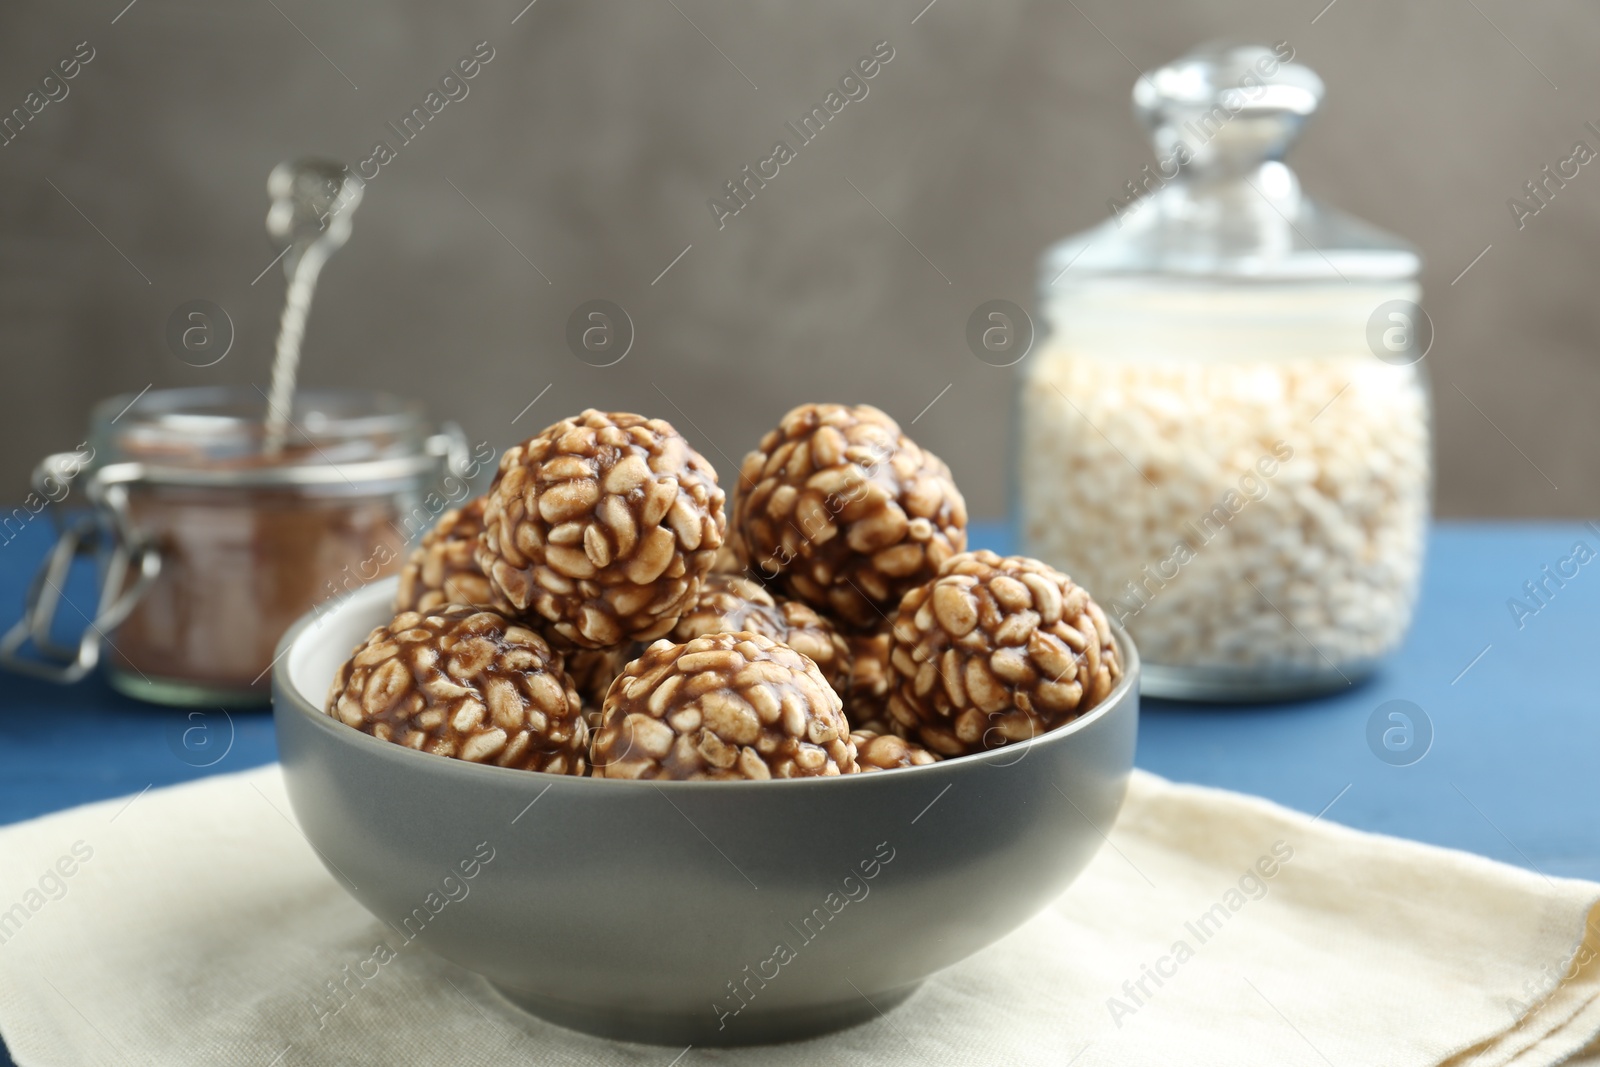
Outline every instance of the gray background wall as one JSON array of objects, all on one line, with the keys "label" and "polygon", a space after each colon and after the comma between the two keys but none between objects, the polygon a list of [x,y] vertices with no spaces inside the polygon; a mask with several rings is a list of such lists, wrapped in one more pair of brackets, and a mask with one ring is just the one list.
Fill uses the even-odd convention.
[{"label": "gray background wall", "polygon": [[[266,235],[264,177],[278,160],[312,153],[355,161],[482,39],[496,58],[368,187],[351,243],[327,269],[309,329],[307,383],[380,384],[426,397],[435,413],[500,446],[584,405],[639,410],[677,421],[721,468],[799,399],[870,400],[908,423],[949,382],[954,388],[918,421],[913,435],[950,461],[978,515],[1001,514],[1009,379],[966,351],[963,326],[975,305],[996,296],[1031,305],[1035,256],[1047,242],[1102,220],[1107,198],[1152,158],[1127,104],[1135,76],[1212,37],[1288,40],[1330,86],[1325,106],[1293,158],[1308,190],[1420,244],[1437,340],[1429,359],[1437,400],[1440,512],[1453,515],[1579,515],[1593,513],[1600,424],[1596,422],[1600,166],[1588,167],[1519,233],[1505,201],[1581,138],[1600,148],[1585,120],[1600,122],[1600,7],[1568,0],[1543,3],[1335,0],[1216,0],[1190,2],[903,0],[890,4],[700,0],[538,0],[515,20],[523,0],[453,3],[279,0],[106,0],[61,5],[17,0],[0,15],[0,110],[8,110],[83,39],[97,56],[0,156],[0,355],[4,368],[0,499],[19,499],[35,457],[77,443],[90,402],[114,391],[211,382],[265,382],[283,282]],[[896,52],[872,86],[720,233],[705,202],[883,38]],[[562,342],[569,312],[596,296],[625,306],[639,334],[629,358],[603,371],[579,363]],[[192,297],[220,303],[238,327],[230,356],[203,371],[181,363],[162,340],[168,313]],[[515,426],[511,421],[547,383],[552,388]]]}]

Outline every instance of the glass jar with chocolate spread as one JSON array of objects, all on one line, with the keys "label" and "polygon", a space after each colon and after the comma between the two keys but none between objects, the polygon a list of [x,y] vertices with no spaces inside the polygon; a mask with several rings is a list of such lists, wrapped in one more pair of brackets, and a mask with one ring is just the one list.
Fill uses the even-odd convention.
[{"label": "glass jar with chocolate spread", "polygon": [[[108,399],[95,408],[87,448],[45,459],[35,474],[36,483],[82,489],[79,505],[58,516],[61,535],[33,586],[26,616],[0,642],[0,659],[8,666],[63,681],[75,681],[104,660],[112,686],[132,697],[170,705],[264,703],[277,640],[295,619],[322,603],[399,570],[407,543],[431,527],[439,514],[469,498],[472,480],[493,458],[487,444],[471,450],[456,428],[432,433],[420,405],[380,393],[303,390],[296,398],[286,442],[274,452],[266,445],[265,399],[247,387],[166,390]],[[50,632],[74,558],[94,557],[101,589],[98,604],[75,649],[61,646]]]}]

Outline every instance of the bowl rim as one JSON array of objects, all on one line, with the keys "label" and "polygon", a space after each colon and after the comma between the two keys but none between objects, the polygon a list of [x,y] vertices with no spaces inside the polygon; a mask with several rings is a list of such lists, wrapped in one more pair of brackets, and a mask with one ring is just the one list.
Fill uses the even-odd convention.
[{"label": "bowl rim", "polygon": [[1124,665],[1123,675],[1105,699],[1084,715],[1026,740],[987,751],[943,758],[935,763],[852,774],[759,780],[699,780],[617,779],[551,774],[470,762],[437,755],[382,740],[335,719],[305,697],[289,675],[290,652],[319,619],[325,621],[338,612],[351,610],[358,599],[378,599],[376,590],[383,589],[391,602],[398,576],[378,580],[329,601],[301,616],[280,638],[272,667],[273,718],[292,712],[310,719],[335,742],[362,746],[372,756],[429,761],[417,764],[419,769],[430,765],[438,774],[463,775],[487,784],[486,774],[497,774],[507,784],[547,779],[546,788],[559,782],[587,783],[577,788],[596,790],[669,788],[676,792],[710,790],[715,794],[748,787],[818,788],[820,783],[881,780],[885,775],[901,776],[946,771],[953,767],[1012,766],[1021,763],[1035,750],[1058,744],[1123,709],[1131,700],[1137,701],[1141,665],[1138,650],[1124,628],[1108,617],[1106,621]]}]

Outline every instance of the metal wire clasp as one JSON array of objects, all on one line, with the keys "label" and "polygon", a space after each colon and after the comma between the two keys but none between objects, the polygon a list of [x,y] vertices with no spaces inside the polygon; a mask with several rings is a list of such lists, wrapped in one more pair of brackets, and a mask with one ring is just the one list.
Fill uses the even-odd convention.
[{"label": "metal wire clasp", "polygon": [[[64,517],[54,513],[59,536],[30,584],[23,616],[0,640],[0,665],[15,671],[63,684],[78,681],[96,667],[107,634],[123,621],[160,572],[160,555],[154,542],[136,532],[128,514],[128,484],[143,480],[143,468],[134,462],[106,466],[85,474],[85,495],[91,506]],[[65,588],[72,565],[81,556],[103,559],[95,616],[89,618],[66,596]],[[47,456],[34,471],[33,484],[42,491],[46,477],[70,484],[78,475],[72,452]],[[86,623],[75,648],[53,641],[51,630],[59,605],[64,601],[84,618]],[[32,641],[32,655],[22,650]]]}]

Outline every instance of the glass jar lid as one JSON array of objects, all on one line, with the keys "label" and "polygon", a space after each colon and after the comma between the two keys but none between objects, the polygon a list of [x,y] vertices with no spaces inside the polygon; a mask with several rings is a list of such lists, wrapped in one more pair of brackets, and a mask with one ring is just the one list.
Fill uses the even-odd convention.
[{"label": "glass jar lid", "polygon": [[1323,83],[1311,69],[1294,62],[1291,45],[1210,44],[1138,79],[1133,92],[1135,112],[1148,129],[1158,159],[1129,181],[1110,203],[1112,219],[1051,249],[1044,262],[1045,281],[1099,273],[1197,275],[1240,281],[1387,280],[1415,277],[1421,266],[1417,251],[1406,241],[1303,195],[1298,178],[1282,159],[1322,99]]},{"label": "glass jar lid", "polygon": [[103,401],[93,410],[91,435],[97,469],[131,463],[139,466],[137,480],[173,484],[335,484],[405,477],[437,462],[429,444],[430,430],[422,404],[387,394],[352,390],[305,390],[296,395],[288,441],[276,453],[266,451],[266,399],[251,387],[206,387],[150,391],[134,397],[118,396]]}]

